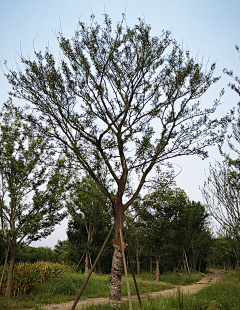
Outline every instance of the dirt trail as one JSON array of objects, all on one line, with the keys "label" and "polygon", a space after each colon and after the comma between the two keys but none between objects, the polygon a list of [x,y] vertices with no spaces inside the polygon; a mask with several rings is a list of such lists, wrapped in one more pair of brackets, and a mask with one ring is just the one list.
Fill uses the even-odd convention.
[{"label": "dirt trail", "polygon": [[[187,286],[180,286],[181,291],[185,294],[190,293],[188,294],[193,294],[197,292],[203,288],[209,285],[211,285],[217,282],[224,273],[219,271],[220,270],[215,270],[214,272],[208,275],[207,275],[198,282]],[[90,304],[101,304],[108,303],[110,299],[106,298],[92,298],[90,299],[80,300],[77,305],[75,309],[81,309],[85,307]],[[146,298],[150,298],[160,296],[170,296],[176,294],[177,290],[177,288],[166,290],[164,291],[144,293],[140,294],[141,298],[142,299]],[[72,305],[74,301],[69,302],[56,304],[50,304],[45,306],[41,306],[41,309],[48,310],[70,310]],[[132,300],[137,300],[137,295],[131,295]],[[121,300],[128,300],[127,296],[123,296]]]}]

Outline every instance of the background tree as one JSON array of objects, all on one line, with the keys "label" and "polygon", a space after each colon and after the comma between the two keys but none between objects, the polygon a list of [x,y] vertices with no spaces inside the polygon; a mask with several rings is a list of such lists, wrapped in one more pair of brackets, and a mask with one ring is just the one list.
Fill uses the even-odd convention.
[{"label": "background tree", "polygon": [[15,113],[14,109],[5,109],[1,115],[0,124],[0,172],[1,184],[0,188],[1,204],[0,214],[1,218],[1,231],[6,249],[10,246],[11,254],[10,263],[8,271],[8,280],[6,292],[6,297],[11,299],[13,272],[17,250],[20,244],[28,244],[31,242],[47,236],[52,233],[54,226],[60,222],[65,216],[65,213],[61,211],[64,205],[63,200],[63,195],[65,191],[69,176],[65,172],[64,161],[54,159],[55,163],[53,164],[53,153],[47,138],[37,131],[29,124],[21,120]]},{"label": "background tree", "polygon": [[[85,273],[87,273],[92,260],[91,259],[91,252],[93,252],[95,257],[94,245],[95,247],[97,242],[93,242],[97,232],[98,238],[103,234],[107,235],[107,229],[111,227],[112,218],[110,210],[111,208],[111,201],[103,194],[94,181],[89,176],[85,176],[80,180],[76,181],[74,186],[71,191],[71,201],[68,206],[68,210],[70,215],[70,220],[68,226],[68,239],[70,244],[75,243],[75,247],[77,245],[79,251],[84,254],[85,252]],[[104,242],[104,235],[103,240],[100,245]],[[106,187],[110,187],[107,184]]]},{"label": "background tree", "polygon": [[202,192],[205,202],[208,208],[210,213],[221,226],[222,230],[234,238],[237,242],[236,252],[237,269],[239,272],[239,263],[240,255],[239,257],[240,234],[240,193],[237,187],[232,185],[233,183],[233,176],[231,173],[232,168],[226,163],[222,163],[216,162],[215,167],[210,166],[209,175],[208,179],[205,183]]},{"label": "background tree", "polygon": [[140,273],[140,257],[144,250],[145,252],[146,245],[150,242],[148,234],[148,228],[145,223],[139,215],[139,207],[141,202],[141,198],[139,197],[137,198],[133,204],[133,208],[134,212],[128,212],[125,216],[125,220],[124,220],[126,228],[125,232],[125,236],[124,236],[127,242],[129,248],[129,252],[132,254],[130,258],[135,258],[136,262],[136,269],[138,276]]},{"label": "background tree", "polygon": [[215,268],[217,265],[217,267],[221,266],[225,269],[224,270],[228,267],[232,268],[234,259],[234,252],[232,247],[229,242],[228,238],[220,236],[218,236],[212,240],[212,242],[209,255],[209,266]]},{"label": "background tree", "polygon": [[[195,61],[188,51],[183,51],[174,40],[170,39],[170,32],[163,32],[161,37],[150,37],[151,27],[141,20],[132,28],[127,26],[124,19],[113,29],[111,19],[105,15],[103,28],[92,18],[90,27],[79,21],[79,28],[71,42],[60,33],[58,39],[62,54],[61,63],[58,69],[52,53],[47,49],[45,53],[35,52],[36,60],[32,61],[21,56],[21,61],[26,70],[9,70],[8,79],[13,88],[11,95],[25,100],[33,106],[36,113],[27,118],[44,133],[55,139],[66,152],[74,156],[80,168],[86,170],[104,194],[111,200],[115,223],[114,252],[110,285],[110,299],[120,300],[121,296],[122,257],[119,230],[123,228],[123,219],[124,213],[137,197],[152,169],[171,158],[184,155],[199,155],[203,158],[207,156],[206,147],[222,139],[221,133],[217,131],[218,121],[210,119],[220,101],[216,101],[212,108],[201,110],[199,99],[218,78],[212,76],[216,64],[211,65],[209,71],[203,70],[203,64]],[[108,179],[112,178],[114,182],[114,192],[109,192],[105,185],[101,171],[106,171]],[[135,174],[139,179],[131,193],[129,187]]]},{"label": "background tree", "polygon": [[148,237],[153,243],[155,252],[156,264],[156,281],[159,281],[159,276],[160,272],[159,265],[163,246],[168,243],[171,239],[171,235],[173,236],[175,221],[177,220],[179,212],[183,209],[187,202],[187,197],[184,191],[178,188],[174,188],[173,186],[159,185],[152,193],[145,196],[143,200],[143,208],[141,216],[146,223],[149,230]]},{"label": "background tree", "polygon": [[57,260],[56,256],[53,250],[49,247],[35,247],[27,246],[21,247],[21,245],[20,244],[16,257],[16,262],[27,262],[34,263],[38,261],[54,262],[58,261]]}]

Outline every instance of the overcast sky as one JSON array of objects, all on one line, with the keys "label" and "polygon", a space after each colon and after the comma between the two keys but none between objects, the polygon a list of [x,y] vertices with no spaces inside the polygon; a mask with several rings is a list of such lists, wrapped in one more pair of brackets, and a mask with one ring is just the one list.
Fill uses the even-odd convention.
[{"label": "overcast sky", "polygon": [[[16,68],[16,63],[19,63],[19,54],[33,58],[35,49],[44,51],[47,46],[57,56],[59,50],[56,35],[61,27],[64,37],[72,38],[77,27],[78,20],[89,23],[91,14],[95,15],[97,21],[102,24],[103,18],[102,14],[107,13],[112,19],[114,24],[122,18],[122,12],[126,14],[127,23],[131,26],[137,23],[139,16],[152,26],[152,35],[160,35],[162,30],[171,30],[173,38],[201,62],[202,58],[205,65],[209,65],[213,62],[217,61],[216,76],[222,76],[219,82],[211,87],[201,100],[204,107],[210,107],[218,96],[223,87],[226,91],[215,117],[221,118],[233,107],[237,105],[239,97],[227,87],[229,78],[222,73],[223,68],[233,69],[236,75],[240,75],[240,64],[239,55],[235,49],[235,45],[240,43],[240,0],[234,0],[130,0],[126,1],[106,0],[97,0],[91,1],[83,0],[0,0],[0,58],[2,70],[6,70],[3,63],[5,59],[9,68]],[[216,147],[211,147],[209,151],[209,158],[203,161],[196,156],[192,157],[176,159],[175,162],[182,167],[182,172],[176,179],[177,185],[185,190],[191,200],[202,201],[202,196],[198,186],[202,186],[208,172],[209,162],[214,163],[214,159],[221,160]],[[66,219],[62,224],[57,226],[54,233],[45,240],[33,243],[34,246],[54,246],[58,239],[66,240]],[[0,108],[7,99],[10,88],[2,71],[0,71]]]}]

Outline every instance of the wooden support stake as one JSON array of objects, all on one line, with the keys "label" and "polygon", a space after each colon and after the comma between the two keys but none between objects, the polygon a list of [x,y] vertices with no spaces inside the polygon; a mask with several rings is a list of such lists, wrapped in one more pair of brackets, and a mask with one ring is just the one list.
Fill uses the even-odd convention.
[{"label": "wooden support stake", "polygon": [[128,258],[129,260],[130,268],[132,273],[135,286],[137,294],[140,307],[141,308],[142,308],[142,304],[140,296],[138,289],[136,280],[132,264],[130,254],[127,246],[126,250],[127,249]]},{"label": "wooden support stake", "polygon": [[85,280],[83,285],[80,291],[77,296],[71,309],[71,310],[75,310],[77,304],[84,290],[91,275],[101,255],[105,247],[112,232],[115,224],[114,222],[105,241],[95,261],[86,279]]},{"label": "wooden support stake", "polygon": [[176,269],[176,273],[178,270],[178,268],[183,258],[184,254],[185,253],[183,253],[181,258]]},{"label": "wooden support stake", "polygon": [[186,260],[188,271],[189,275],[190,273],[190,271],[188,263],[187,256],[185,250],[184,251]]},{"label": "wooden support stake", "polygon": [[128,293],[129,306],[130,310],[132,310],[132,304],[130,290],[128,278],[127,272],[126,259],[125,261],[124,247],[122,233],[121,229],[119,229],[120,233],[120,237],[122,250],[122,255],[123,259],[124,267],[126,282],[127,289]]},{"label": "wooden support stake", "polygon": [[85,253],[84,252],[75,270],[76,273],[77,269],[79,266],[82,260],[82,258],[83,258]]}]

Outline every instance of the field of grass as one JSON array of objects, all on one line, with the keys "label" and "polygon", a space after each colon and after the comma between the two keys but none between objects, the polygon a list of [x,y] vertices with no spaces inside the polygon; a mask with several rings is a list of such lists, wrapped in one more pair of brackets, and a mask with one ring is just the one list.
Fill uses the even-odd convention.
[{"label": "field of grass", "polygon": [[[192,295],[183,295],[179,289],[175,296],[171,297],[159,297],[150,299],[142,300],[143,305],[142,310],[179,310],[177,309],[192,310],[240,310],[240,283],[238,280],[239,274],[225,274],[219,282],[211,286],[204,288],[196,294]],[[111,305],[101,305],[97,306],[90,306],[84,309],[89,310],[112,310]],[[124,302],[119,309],[124,310],[129,310],[128,302]],[[138,302],[133,302],[133,309],[136,310],[140,309]]]},{"label": "field of grass", "polygon": [[[86,276],[82,274],[65,272],[56,277],[41,284],[38,284],[31,290],[30,294],[20,294],[15,298],[13,300],[9,301],[4,298],[0,298],[0,310],[14,309],[33,308],[37,305],[43,304],[64,302],[74,300],[84,281]],[[155,282],[155,275],[143,274],[137,277],[137,282],[140,293],[158,291],[169,289],[174,287],[177,285],[182,285],[192,283],[198,281],[202,276],[202,274],[185,275],[181,273],[175,274],[170,273],[163,275],[161,275],[159,283]],[[97,297],[108,297],[110,276],[108,275],[97,275],[93,274],[90,279],[81,298],[82,299]],[[136,293],[132,277],[130,274],[129,276],[130,287],[132,295]],[[125,276],[122,279],[122,295],[127,295]]]}]

